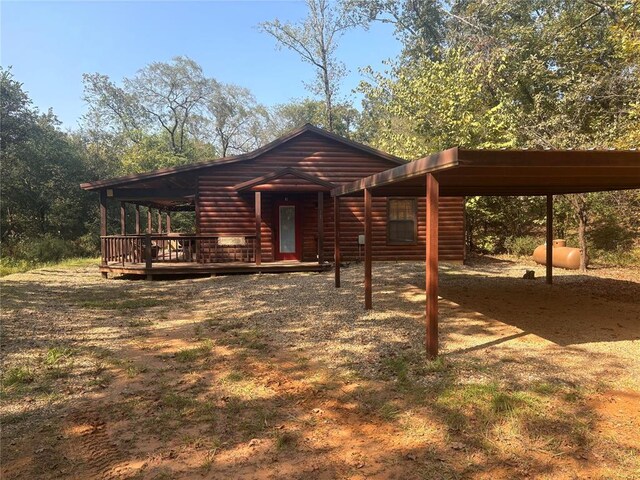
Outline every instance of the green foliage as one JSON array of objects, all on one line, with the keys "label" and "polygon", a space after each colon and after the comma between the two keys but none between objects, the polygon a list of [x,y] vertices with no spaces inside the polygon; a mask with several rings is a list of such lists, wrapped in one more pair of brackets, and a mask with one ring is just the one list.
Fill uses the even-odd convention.
[{"label": "green foliage", "polygon": [[[473,148],[636,148],[640,143],[640,14],[630,1],[618,0],[605,4],[538,0],[479,2],[434,0],[425,2],[374,0],[347,0],[345,5],[365,23],[375,20],[393,24],[404,47],[402,56],[384,73],[369,71],[371,79],[359,87],[365,97],[359,136],[382,149],[410,159],[457,145]],[[566,237],[578,230],[581,247],[594,243],[608,249],[638,241],[639,209],[632,192],[617,192],[565,197],[556,208],[558,236]],[[483,251],[504,251],[506,237],[520,237],[534,234],[545,214],[527,203],[521,212],[515,207],[521,200],[500,199],[474,199],[468,203],[468,247]],[[599,226],[613,216],[619,225]],[[613,212],[610,205],[626,206]]]},{"label": "green foliage", "polygon": [[507,239],[529,236],[539,231],[544,224],[545,207],[544,200],[538,197],[468,197],[466,201],[467,239],[468,248],[473,251],[488,253],[498,253],[505,252]]},{"label": "green foliage", "polygon": [[522,237],[508,237],[505,241],[504,247],[509,254],[524,257],[531,256],[537,247],[544,243],[543,239],[533,236],[526,236]]},{"label": "green foliage", "polygon": [[145,135],[137,142],[126,148],[121,157],[121,174],[128,174],[138,173],[157,169],[171,167],[190,163],[190,159],[182,154],[176,154],[170,147],[163,135]]},{"label": "green foliage", "polygon": [[493,148],[511,147],[515,145],[511,107],[507,99],[492,98],[486,82],[487,73],[476,57],[466,55],[460,50],[453,49],[444,52],[440,60],[420,57],[407,64],[396,64],[389,75],[373,74],[374,83],[363,82],[359,88],[367,97],[368,106],[372,108],[367,117],[374,125],[370,127],[375,133],[371,139],[377,147],[405,158],[415,158],[430,152],[438,151],[457,145],[470,147]]},{"label": "green foliage", "polygon": [[[326,122],[325,106],[323,102],[306,98],[275,106],[271,116],[271,121],[273,125],[274,134],[280,135],[292,129],[297,128],[307,123],[327,129],[329,128]],[[357,135],[356,128],[360,118],[360,113],[348,103],[344,102],[333,105],[333,132],[337,134],[348,138]]]},{"label": "green foliage", "polygon": [[21,240],[14,244],[10,250],[11,257],[20,260],[24,260],[31,263],[41,262],[45,263],[50,262],[58,262],[63,259],[88,255],[90,252],[85,251],[74,242],[64,240],[51,234],[47,234],[41,237],[31,239]]}]

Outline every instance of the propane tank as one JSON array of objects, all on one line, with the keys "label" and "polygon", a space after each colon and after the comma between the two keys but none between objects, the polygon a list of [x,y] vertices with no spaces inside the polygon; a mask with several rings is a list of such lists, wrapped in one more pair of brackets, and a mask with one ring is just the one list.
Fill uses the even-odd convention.
[{"label": "propane tank", "polygon": [[[556,267],[575,270],[579,269],[580,265],[581,255],[580,249],[576,248],[566,247],[566,240],[554,240],[552,244],[552,265]],[[546,244],[537,247],[533,253],[533,259],[537,264],[546,265]]]}]

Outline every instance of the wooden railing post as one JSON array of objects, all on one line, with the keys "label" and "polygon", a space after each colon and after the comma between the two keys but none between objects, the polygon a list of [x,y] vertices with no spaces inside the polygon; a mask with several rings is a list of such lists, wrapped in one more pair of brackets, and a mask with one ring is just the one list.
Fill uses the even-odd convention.
[{"label": "wooden railing post", "polygon": [[145,234],[145,248],[144,252],[145,258],[145,268],[149,269],[152,268],[152,249],[151,236],[149,233]]},{"label": "wooden railing post", "polygon": [[121,219],[120,217],[121,225],[121,235],[126,235],[126,203],[124,202],[120,202],[120,209]]}]

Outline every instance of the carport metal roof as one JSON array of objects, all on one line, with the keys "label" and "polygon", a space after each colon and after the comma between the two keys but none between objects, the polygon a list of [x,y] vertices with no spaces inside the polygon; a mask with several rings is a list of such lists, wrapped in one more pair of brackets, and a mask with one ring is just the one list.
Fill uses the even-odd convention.
[{"label": "carport metal roof", "polygon": [[640,188],[640,150],[478,150],[455,147],[353,182],[332,190],[332,196],[348,196],[361,195],[365,188],[374,196],[425,196],[425,174],[432,173],[439,184],[440,196],[511,195],[543,195],[631,189]]}]

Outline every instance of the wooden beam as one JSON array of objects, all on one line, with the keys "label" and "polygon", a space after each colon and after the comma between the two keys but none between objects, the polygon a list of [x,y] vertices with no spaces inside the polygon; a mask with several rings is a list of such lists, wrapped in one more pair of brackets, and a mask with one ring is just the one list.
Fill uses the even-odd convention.
[{"label": "wooden beam", "polygon": [[369,189],[365,189],[364,192],[365,214],[364,223],[365,221],[365,263],[364,267],[365,273],[365,309],[372,309],[372,196]]},{"label": "wooden beam", "polygon": [[125,202],[120,202],[120,213],[121,231],[121,235],[126,235],[126,206]]},{"label": "wooden beam", "polygon": [[318,248],[318,263],[323,265],[324,261],[324,192],[318,192]]},{"label": "wooden beam", "polygon": [[255,198],[255,230],[256,228],[255,237],[255,261],[256,265],[261,265],[261,255],[262,251],[261,244],[261,226],[262,222],[261,213],[261,192],[259,191],[254,192]]},{"label": "wooden beam", "polygon": [[546,200],[546,284],[552,284],[553,280],[553,195],[547,195]]},{"label": "wooden beam", "polygon": [[428,357],[432,359],[438,356],[438,219],[439,185],[435,177],[431,174],[426,174],[426,255],[425,259],[426,295],[426,349]]},{"label": "wooden beam", "polygon": [[162,212],[159,210],[158,209],[157,216],[158,224],[157,229],[157,233],[161,234],[162,232]]},{"label": "wooden beam", "polygon": [[166,213],[166,233],[170,234],[171,232],[171,218],[170,213],[168,210]]},{"label": "wooden beam", "polygon": [[107,198],[106,191],[102,190],[99,195],[100,215],[100,236],[107,236]]},{"label": "wooden beam", "polygon": [[334,197],[334,252],[335,272],[334,270],[335,278],[335,287],[340,288],[341,284],[340,271],[341,263],[340,240],[340,197]]},{"label": "wooden beam", "polygon": [[147,233],[151,234],[153,230],[152,229],[152,208],[150,207],[148,207],[147,212]]},{"label": "wooden beam", "polygon": [[140,205],[136,204],[135,207],[135,233],[136,235],[140,235],[141,231],[140,212]]},{"label": "wooden beam", "polygon": [[196,195],[192,189],[175,189],[171,188],[157,189],[132,188],[130,189],[113,189],[113,197],[118,200],[125,200],[130,201],[141,200],[186,200]]}]

